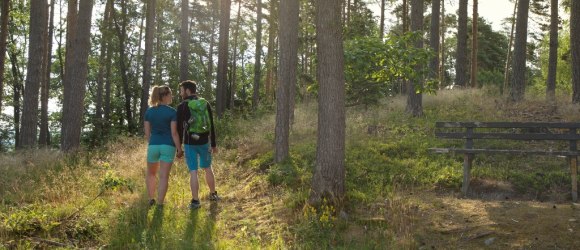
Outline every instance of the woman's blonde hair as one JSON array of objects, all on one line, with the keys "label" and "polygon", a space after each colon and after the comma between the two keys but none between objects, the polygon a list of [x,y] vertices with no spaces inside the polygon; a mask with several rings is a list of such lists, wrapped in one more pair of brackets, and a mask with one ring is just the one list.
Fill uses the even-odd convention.
[{"label": "woman's blonde hair", "polygon": [[150,95],[149,100],[149,104],[150,106],[155,107],[159,105],[159,104],[165,96],[171,93],[171,89],[166,85],[155,85],[157,86],[153,86]]}]

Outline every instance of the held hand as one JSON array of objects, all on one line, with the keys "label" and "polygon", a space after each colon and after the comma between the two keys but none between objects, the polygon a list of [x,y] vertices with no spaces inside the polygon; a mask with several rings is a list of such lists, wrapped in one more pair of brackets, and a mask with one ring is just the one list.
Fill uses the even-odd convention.
[{"label": "held hand", "polygon": [[180,148],[178,148],[177,151],[176,157],[180,159],[184,156],[184,153],[182,149]]}]

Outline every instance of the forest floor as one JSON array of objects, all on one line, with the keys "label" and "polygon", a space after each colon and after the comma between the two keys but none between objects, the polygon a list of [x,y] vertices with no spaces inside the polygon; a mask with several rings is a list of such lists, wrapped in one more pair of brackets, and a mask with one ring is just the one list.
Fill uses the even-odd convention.
[{"label": "forest floor", "polygon": [[569,170],[564,159],[552,157],[479,156],[475,159],[470,192],[464,197],[459,193],[462,177],[462,156],[429,154],[429,147],[451,146],[456,144],[433,137],[433,123],[438,120],[580,121],[580,109],[570,105],[553,106],[537,101],[530,101],[517,105],[508,104],[481,92],[457,91],[424,98],[425,118],[412,118],[404,113],[404,99],[387,101],[377,108],[350,109],[347,116],[346,205],[342,213],[329,206],[314,208],[307,205],[316,152],[316,106],[313,102],[299,105],[291,137],[291,158],[279,165],[272,162],[274,115],[269,113],[257,118],[229,118],[218,125],[220,153],[216,155],[213,167],[222,201],[209,203],[207,186],[200,173],[202,207],[196,211],[187,208],[190,199],[188,174],[183,161],[176,161],[171,172],[169,191],[163,208],[148,206],[143,179],[143,168],[146,146],[141,138],[121,138],[100,149],[66,157],[53,149],[0,154],[0,239],[0,249],[61,248],[154,249],[580,249],[580,204],[571,203]]}]

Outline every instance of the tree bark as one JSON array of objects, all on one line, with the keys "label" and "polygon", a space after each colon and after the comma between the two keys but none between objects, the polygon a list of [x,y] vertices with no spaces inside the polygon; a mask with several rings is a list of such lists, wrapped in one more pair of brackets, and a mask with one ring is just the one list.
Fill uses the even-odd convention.
[{"label": "tree bark", "polygon": [[101,32],[101,43],[98,74],[97,75],[97,86],[96,109],[94,122],[95,126],[95,134],[93,142],[95,145],[103,140],[104,119],[103,118],[103,96],[105,81],[106,68],[109,62],[108,62],[107,58],[110,35],[109,32],[112,7],[112,0],[107,0],[103,19],[102,24],[100,28]]},{"label": "tree bark", "polygon": [[268,53],[266,59],[266,64],[267,70],[266,74],[265,89],[266,100],[271,103],[273,98],[273,87],[275,82],[274,78],[277,73],[276,61],[277,49],[276,42],[278,26],[277,21],[277,15],[278,11],[277,0],[271,0],[270,3],[269,29],[268,36]]},{"label": "tree bark", "polygon": [[189,0],[181,0],[181,26],[180,49],[180,82],[190,79],[189,78],[189,36],[190,38],[188,25],[189,21]]},{"label": "tree bark", "polygon": [[504,71],[504,82],[502,90],[502,92],[507,89],[510,74],[509,70],[510,68],[509,67],[511,63],[511,59],[512,49],[514,34],[516,18],[518,2],[518,0],[515,0],[512,18],[512,22],[510,34],[508,47],[507,51],[506,60]]},{"label": "tree bark", "polygon": [[237,62],[238,54],[239,34],[241,19],[241,10],[242,4],[240,0],[238,0],[238,7],[236,19],[236,23],[234,31],[234,36],[233,40],[234,44],[233,47],[233,52],[231,64],[231,71],[229,99],[229,103],[228,107],[234,110],[235,106],[234,102],[237,85]]},{"label": "tree bark", "polygon": [[517,102],[523,100],[525,94],[526,76],[526,57],[527,35],[529,0],[520,0],[518,6],[517,20],[515,37],[513,61],[512,69],[513,73],[512,80],[512,85],[510,91],[510,100]]},{"label": "tree bark", "polygon": [[44,55],[43,34],[47,28],[46,21],[47,20],[45,8],[47,7],[47,0],[31,0],[30,14],[29,47],[28,55],[27,72],[24,91],[23,111],[21,129],[21,148],[33,148],[37,146],[38,119],[39,97],[39,90],[43,76],[42,69],[42,65],[44,61],[45,53]]},{"label": "tree bark", "polygon": [[93,4],[93,0],[80,0],[78,15],[78,23],[74,26],[75,32],[74,38],[70,43],[75,45],[70,47],[73,49],[70,52],[72,60],[66,60],[66,69],[64,87],[63,118],[62,131],[62,143],[61,147],[63,151],[70,152],[78,149],[80,145],[80,140],[84,108],[83,102],[85,94],[85,86],[87,81],[88,67],[88,58],[90,46],[90,37],[91,21]]},{"label": "tree bark", "polygon": [[0,114],[2,111],[2,105],[4,89],[4,82],[5,62],[5,58],[7,46],[8,23],[9,19],[10,9],[10,0],[3,0],[1,8],[2,14],[1,12],[0,29]]},{"label": "tree bark", "polygon": [[275,162],[280,162],[289,157],[289,137],[290,115],[290,90],[296,83],[298,36],[299,0],[284,0],[280,2],[279,16],[280,18],[280,58],[278,75],[279,82],[276,93],[276,107],[275,148]]},{"label": "tree bark", "polygon": [[[20,148],[20,129],[21,107],[21,99],[22,87],[21,83],[23,79],[22,73],[19,71],[18,62],[18,53],[11,50],[10,49],[9,54],[11,64],[11,68],[13,79],[13,113],[15,136],[14,135],[15,144],[15,148]],[[11,36],[11,43],[14,44],[16,43],[15,39]]]},{"label": "tree bark", "polygon": [[445,62],[446,60],[445,55],[446,57],[445,50],[445,34],[446,30],[445,21],[445,1],[441,0],[441,24],[440,33],[441,41],[440,50],[439,73],[439,90],[444,85],[445,77]]},{"label": "tree bark", "polygon": [[[422,93],[415,90],[418,89],[422,89],[423,85],[423,77],[415,78],[410,81],[410,87],[407,100],[407,104],[406,111],[416,117],[423,115],[422,104]],[[411,0],[411,32],[419,32],[423,35],[423,10],[424,0]],[[414,47],[418,49],[423,49],[423,43],[422,39],[417,39],[414,44]],[[421,72],[422,65],[415,66],[416,72]]]},{"label": "tree bark", "polygon": [[222,118],[226,108],[227,100],[227,78],[228,56],[228,52],[229,48],[228,44],[229,40],[230,16],[231,0],[221,0],[220,17],[219,43],[218,48],[218,58],[217,81],[217,96],[216,94],[217,99],[216,103],[217,113],[218,118]]},{"label": "tree bark", "polygon": [[456,59],[456,63],[455,68],[456,74],[455,85],[462,86],[467,86],[467,41],[468,37],[467,32],[467,10],[468,0],[459,0],[459,8],[457,39]]},{"label": "tree bark", "polygon": [[[152,56],[153,57],[154,38],[156,23],[156,9],[157,7],[156,0],[149,0],[147,4],[146,22],[145,41],[143,64],[142,88],[141,97],[139,125],[140,127],[144,122],[144,117],[148,104],[150,84],[151,84]],[[183,26],[183,19],[182,24]]]},{"label": "tree bark", "polygon": [[129,133],[134,133],[136,128],[133,119],[133,113],[131,107],[131,92],[129,84],[128,73],[126,49],[127,29],[128,22],[127,17],[128,13],[126,0],[120,0],[121,13],[121,17],[118,17],[114,10],[113,13],[113,19],[115,20],[115,24],[119,40],[119,66],[122,82],[124,98],[125,119],[127,120],[128,128]]},{"label": "tree bark", "polygon": [[478,86],[477,80],[478,62],[478,57],[477,59],[478,51],[478,0],[473,0],[473,6],[472,33],[472,42],[471,69],[471,87],[473,88],[477,88]]},{"label": "tree bark", "polygon": [[261,75],[261,63],[262,41],[262,0],[256,0],[257,9],[256,14],[256,46],[255,54],[254,73],[254,83],[253,90],[252,107],[255,112],[258,107],[259,103],[259,99]]},{"label": "tree bark", "polygon": [[570,31],[571,59],[572,74],[573,96],[572,102],[576,104],[580,102],[580,2],[576,0],[571,1]]},{"label": "tree bark", "polygon": [[558,37],[558,22],[559,18],[558,13],[558,0],[551,0],[550,32],[549,49],[549,54],[548,73],[546,83],[546,100],[549,102],[555,102],[555,95],[557,72],[557,67]]},{"label": "tree bark", "polygon": [[381,0],[380,11],[380,21],[379,36],[381,40],[384,38],[385,22],[385,8],[386,0]]},{"label": "tree bark", "polygon": [[49,94],[51,79],[52,51],[52,39],[54,32],[54,16],[55,0],[51,0],[50,9],[50,13],[48,21],[48,32],[46,36],[45,44],[46,48],[45,55],[46,53],[44,68],[44,78],[42,82],[41,91],[41,107],[40,126],[39,145],[44,146],[50,145],[50,137],[48,119],[48,108]]},{"label": "tree bark", "polygon": [[345,180],[346,176],[345,163],[345,86],[342,29],[340,19],[340,2],[332,0],[317,0],[316,5],[317,57],[319,61],[317,71],[317,76],[319,83],[319,99],[318,129],[316,159],[316,165],[314,175],[312,179],[312,187],[309,199],[309,203],[315,206],[321,205],[326,201],[338,211],[342,211],[345,194]]},{"label": "tree bark", "polygon": [[432,50],[433,50],[435,54],[432,59],[430,63],[430,77],[433,79],[438,79],[439,67],[439,56],[440,46],[439,48],[440,43],[439,39],[440,33],[440,10],[441,0],[433,0],[432,3],[431,24],[430,29],[430,46]]}]

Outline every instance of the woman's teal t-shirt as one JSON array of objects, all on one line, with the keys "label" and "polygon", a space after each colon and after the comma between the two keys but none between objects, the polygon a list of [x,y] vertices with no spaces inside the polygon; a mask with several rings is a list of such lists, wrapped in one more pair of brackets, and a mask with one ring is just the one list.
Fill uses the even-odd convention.
[{"label": "woman's teal t-shirt", "polygon": [[177,122],[176,110],[169,106],[165,105],[160,105],[156,107],[149,107],[145,114],[145,121],[150,122],[151,132],[149,145],[166,145],[175,146],[172,138],[171,131],[171,122]]}]

